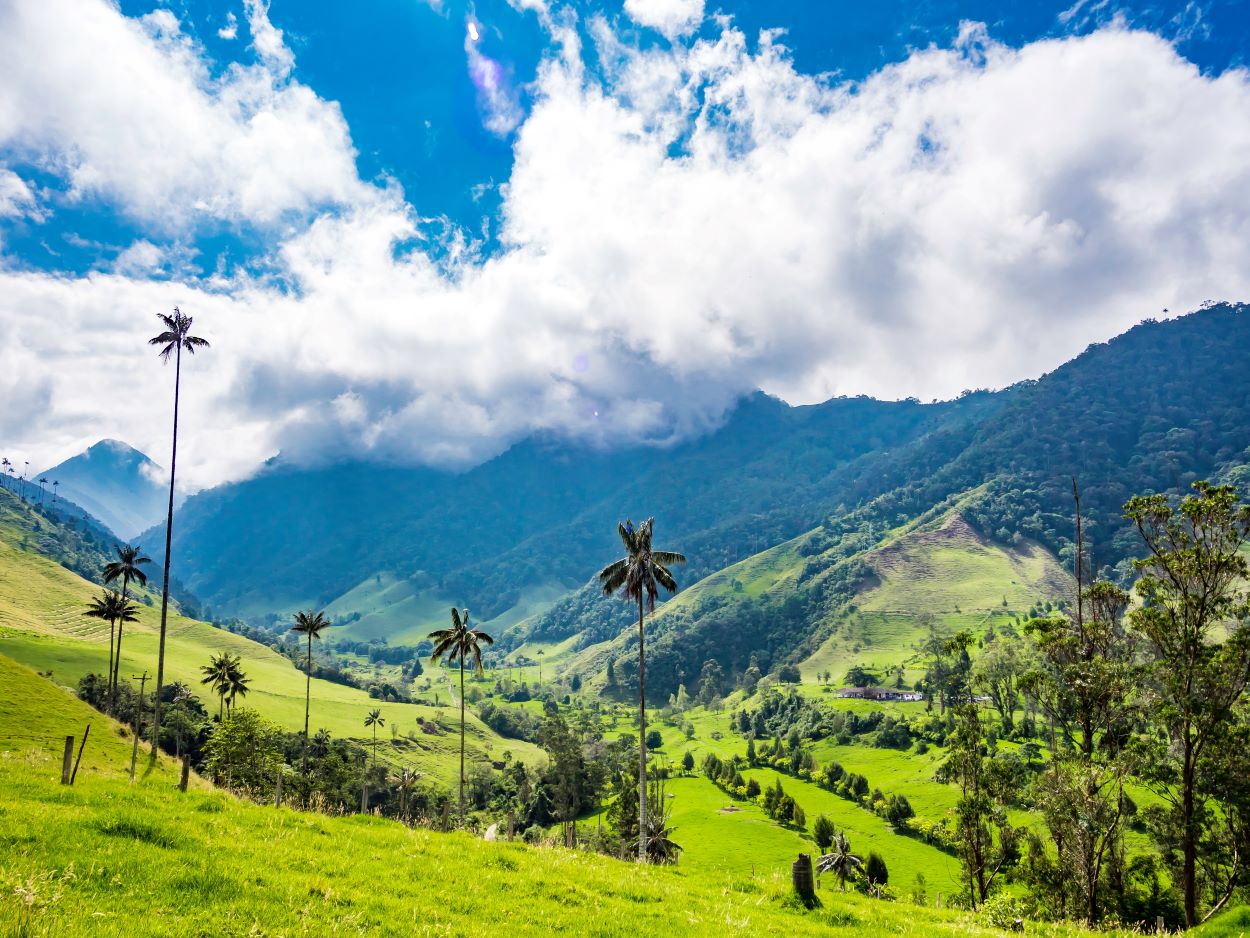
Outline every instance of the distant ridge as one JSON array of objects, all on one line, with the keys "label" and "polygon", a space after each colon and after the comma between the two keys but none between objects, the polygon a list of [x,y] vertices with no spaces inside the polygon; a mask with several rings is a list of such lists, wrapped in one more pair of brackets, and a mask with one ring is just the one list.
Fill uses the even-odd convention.
[{"label": "distant ridge", "polygon": [[129,540],[161,519],[166,509],[167,489],[161,480],[165,471],[146,455],[122,441],[105,438],[81,453],[37,475],[59,482],[56,495],[80,506],[104,524],[118,537]]}]

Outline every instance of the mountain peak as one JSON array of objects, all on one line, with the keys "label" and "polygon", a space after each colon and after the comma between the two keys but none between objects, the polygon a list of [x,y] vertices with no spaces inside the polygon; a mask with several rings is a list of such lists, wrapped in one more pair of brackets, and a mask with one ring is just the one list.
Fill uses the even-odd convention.
[{"label": "mountain peak", "polygon": [[164,470],[143,453],[122,440],[102,439],[79,454],[40,474],[58,482],[59,495],[85,509],[123,538],[133,537],[163,517],[168,491],[163,480]]}]

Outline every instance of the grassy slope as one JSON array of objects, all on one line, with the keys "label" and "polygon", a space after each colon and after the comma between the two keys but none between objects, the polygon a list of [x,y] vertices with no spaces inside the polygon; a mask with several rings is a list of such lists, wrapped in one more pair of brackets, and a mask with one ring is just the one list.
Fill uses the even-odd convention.
[{"label": "grassy slope", "polygon": [[[198,782],[187,794],[177,792],[174,776],[159,767],[133,787],[122,781],[130,749],[114,724],[29,670],[0,657],[0,733],[36,730],[55,738],[93,719],[98,741],[72,789],[59,785],[59,744],[0,737],[0,933],[29,936],[90,935],[269,936],[298,934],[413,935],[577,934],[615,936],[663,934],[880,935],[994,935],[965,915],[879,902],[822,889],[823,907],[810,912],[794,906],[784,873],[751,873],[745,851],[738,869],[647,868],[560,849],[486,843],[464,834],[441,835],[366,816],[328,817],[247,804]],[[1030,929],[1034,934],[1080,937],[1082,931],[1066,927]],[[688,790],[707,783],[686,779],[674,783],[696,805]],[[688,838],[706,836],[692,819],[684,826]],[[790,856],[779,844],[774,862]]]},{"label": "grassy slope", "polygon": [[916,649],[927,632],[922,616],[932,616],[941,630],[949,632],[964,629],[980,636],[989,626],[1002,627],[1038,600],[1058,599],[1069,592],[1068,577],[1055,559],[1040,546],[1027,541],[1011,548],[984,539],[954,511],[930,525],[904,531],[865,557],[877,576],[858,596],[855,611],[847,614],[837,630],[799,667],[806,681],[815,681],[818,675],[829,670],[839,682],[853,664],[884,670],[903,664],[908,685],[921,674]]},{"label": "grassy slope", "polygon": [[[949,855],[922,841],[894,833],[883,819],[815,785],[762,768],[742,770],[745,778],[755,776],[763,788],[780,778],[783,787],[806,811],[808,828],[802,832],[775,824],[755,804],[734,801],[704,777],[672,779],[669,784],[677,842],[683,844],[682,864],[689,868],[739,871],[745,868],[770,869],[790,861],[785,858],[798,851],[815,851],[809,832],[818,815],[824,813],[850,837],[854,849],[866,856],[871,849],[884,856],[897,889],[905,895],[919,871],[925,873],[931,897],[936,889],[947,895],[957,891],[957,865]],[[835,757],[849,770],[865,773],[871,784],[890,794],[905,794],[918,812],[937,818],[954,805],[955,789],[934,780],[932,758],[860,746],[835,747]],[[691,751],[697,768],[708,752],[724,758],[745,753],[745,740],[730,729],[729,712],[713,713],[697,707],[684,715],[696,732],[688,741],[678,729],[658,721],[650,726],[660,730],[665,746],[654,754],[657,760],[678,767],[684,752]],[[608,736],[634,732],[634,722],[625,709],[618,709]],[[817,757],[823,761],[831,756],[817,744]],[[741,813],[724,814],[721,810],[732,803]]]},{"label": "grassy slope", "polygon": [[[15,548],[0,527],[0,652],[41,671],[50,671],[57,682],[72,687],[85,672],[105,670],[110,635],[107,625],[80,615],[97,587],[44,557]],[[446,781],[455,778],[458,756],[458,711],[451,708],[377,702],[360,690],[325,681],[313,680],[312,728],[325,727],[338,737],[365,739],[363,720],[370,710],[379,706],[388,724],[380,738],[387,746],[389,758]],[[184,681],[198,691],[211,713],[217,712],[218,702],[199,683],[199,669],[213,653],[227,650],[241,656],[253,689],[243,702],[290,729],[303,729],[305,678],[286,658],[259,644],[201,622],[174,615],[170,618],[166,663],[167,681]],[[126,628],[121,673],[126,677],[148,670],[150,683],[155,671],[160,608],[140,606],[140,621]],[[470,715],[467,736],[470,760],[498,759],[506,749],[517,758],[531,763],[542,758],[540,751],[531,744],[499,737]],[[431,735],[418,730],[417,716],[445,728],[446,735]],[[390,726],[395,726],[401,738],[392,744]]]}]

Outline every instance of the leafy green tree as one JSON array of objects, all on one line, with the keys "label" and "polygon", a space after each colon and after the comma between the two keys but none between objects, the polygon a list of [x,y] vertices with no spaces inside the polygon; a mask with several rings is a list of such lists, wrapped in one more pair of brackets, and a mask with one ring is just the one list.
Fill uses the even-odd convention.
[{"label": "leafy green tree", "polygon": [[[1015,835],[999,802],[1001,793],[995,787],[996,774],[990,760],[983,755],[984,731],[979,708],[974,703],[964,703],[955,708],[956,728],[950,739],[943,771],[961,790],[956,806],[956,837],[970,904],[975,908],[986,900],[997,876],[1014,857]],[[994,835],[995,827],[999,835],[996,842]]]},{"label": "leafy green tree", "polygon": [[122,593],[112,590],[105,590],[100,596],[93,599],[91,605],[82,615],[108,621],[110,626],[109,674],[107,695],[112,709],[112,683],[114,671],[114,641],[115,633],[120,623],[137,621],[137,611],[135,606],[123,597]]},{"label": "leafy green tree", "polygon": [[682,758],[682,768],[684,772],[689,773],[694,769],[694,758],[692,752],[687,749]]},{"label": "leafy green tree", "polygon": [[233,710],[224,720],[214,726],[204,747],[205,767],[213,777],[223,779],[227,787],[242,790],[253,798],[266,797],[272,791],[277,772],[281,765],[280,728],[250,709]]},{"label": "leafy green tree", "polygon": [[826,852],[833,842],[834,837],[836,833],[836,829],[831,820],[825,815],[821,813],[813,824],[812,833],[813,839],[818,849],[822,854]]},{"label": "leafy green tree", "polygon": [[1154,744],[1146,765],[1154,770],[1150,781],[1175,812],[1182,859],[1180,881],[1187,928],[1197,924],[1199,845],[1209,818],[1200,797],[1203,784],[1199,769],[1210,745],[1217,745],[1250,676],[1250,630],[1244,626],[1250,607],[1244,584],[1250,571],[1242,551],[1250,532],[1250,507],[1241,504],[1233,487],[1194,482],[1194,492],[1175,506],[1163,495],[1136,496],[1125,507],[1125,515],[1134,523],[1149,553],[1135,564],[1140,576],[1135,588],[1143,603],[1128,615],[1132,628],[1143,637],[1150,661],[1147,673],[1157,721],[1172,745]]},{"label": "leafy green tree", "polygon": [[156,690],[156,705],[153,718],[152,755],[155,756],[158,743],[161,714],[159,701],[163,684],[163,670],[165,654],[169,592],[177,446],[181,355],[184,350],[191,356],[199,349],[209,348],[209,344],[205,339],[190,334],[193,319],[181,313],[176,306],[171,315],[157,314],[164,328],[162,332],[149,340],[149,345],[158,346],[160,359],[167,363],[172,354],[175,360],[175,389],[169,495],[167,517],[161,614]]},{"label": "leafy green tree", "polygon": [[1019,640],[1005,637],[999,637],[988,644],[973,666],[972,679],[974,686],[986,695],[999,715],[1001,730],[1004,735],[1012,734],[1014,727],[1014,714],[1018,701],[1017,681],[1024,669]]},{"label": "leafy green tree", "polygon": [[[121,579],[122,583],[121,596],[124,603],[128,598],[129,585],[133,581],[141,586],[146,585],[147,577],[142,567],[152,561],[142,554],[140,548],[129,545],[114,545],[117,559],[105,565],[103,573],[105,585]],[[111,697],[115,695],[118,678],[123,630],[119,621],[116,651],[116,656],[110,659],[109,687]]]},{"label": "leafy green tree", "polygon": [[654,729],[647,731],[646,745],[649,750],[657,750],[663,748],[663,740],[662,735],[659,730]]},{"label": "leafy green tree", "polygon": [[428,636],[435,644],[430,659],[436,663],[445,656],[451,662],[458,662],[460,675],[460,755],[459,794],[460,816],[464,817],[465,755],[465,721],[464,672],[466,660],[471,658],[475,672],[482,674],[481,646],[493,644],[493,638],[482,630],[470,628],[468,608],[461,612],[453,606],[451,610],[452,627],[432,632]]},{"label": "leafy green tree", "polygon": [[[656,550],[652,546],[654,519],[648,518],[636,530],[629,519],[618,525],[618,532],[626,553],[625,557],[608,565],[597,575],[605,596],[620,592],[626,599],[637,602],[639,638],[638,680],[639,684],[639,824],[641,831],[651,830],[653,826],[648,824],[647,809],[645,662],[644,606],[653,613],[659,587],[673,594],[678,586],[668,567],[686,563],[685,556],[676,552]],[[638,859],[641,864],[647,862],[646,837],[639,837]]]},{"label": "leafy green tree", "polygon": [[876,851],[870,851],[864,867],[865,876],[869,884],[878,888],[887,886],[889,878],[888,869],[884,860]]},{"label": "leafy green tree", "polygon": [[307,776],[308,766],[307,748],[309,737],[310,695],[311,690],[312,640],[321,638],[321,633],[332,625],[322,611],[310,611],[296,612],[291,632],[307,636],[306,675],[306,700],[304,733],[305,751],[302,760],[302,773]]}]

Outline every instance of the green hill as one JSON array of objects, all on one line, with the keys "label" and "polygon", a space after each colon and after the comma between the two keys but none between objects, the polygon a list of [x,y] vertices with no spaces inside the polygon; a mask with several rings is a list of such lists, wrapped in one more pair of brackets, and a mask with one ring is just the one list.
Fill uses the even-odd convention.
[{"label": "green hill", "polygon": [[[0,507],[7,506],[7,524],[0,524],[0,652],[51,676],[59,683],[73,687],[84,673],[105,671],[109,642],[109,625],[81,615],[98,587],[48,558],[20,547],[22,524],[46,523],[17,503],[7,491],[0,491]],[[312,726],[344,738],[367,738],[363,720],[372,708],[381,707],[390,729],[383,738],[392,760],[449,782],[455,777],[458,754],[458,711],[451,707],[379,702],[355,687],[313,679]],[[305,677],[286,657],[249,639],[175,613],[169,619],[166,672],[168,682],[182,681],[197,691],[209,712],[217,713],[219,703],[200,684],[200,669],[214,653],[228,651],[240,656],[253,687],[244,702],[290,730],[303,729]],[[139,607],[139,622],[126,627],[120,673],[125,678],[147,671],[154,675],[159,631],[159,602]],[[495,761],[507,750],[516,758],[532,763],[543,758],[537,747],[523,741],[503,739],[470,715],[467,739],[472,762]],[[440,729],[435,733],[424,730],[418,720]]]}]

